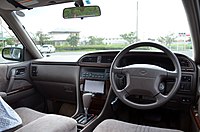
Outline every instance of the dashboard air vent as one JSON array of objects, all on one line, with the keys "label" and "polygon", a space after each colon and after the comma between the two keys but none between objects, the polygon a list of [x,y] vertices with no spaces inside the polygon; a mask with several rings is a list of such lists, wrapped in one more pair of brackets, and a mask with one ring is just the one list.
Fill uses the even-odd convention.
[{"label": "dashboard air vent", "polygon": [[181,67],[190,67],[190,62],[189,64],[188,60],[182,59],[180,59],[180,63]]},{"label": "dashboard air vent", "polygon": [[97,60],[97,57],[95,56],[96,57],[91,56],[93,57],[84,57],[82,60],[82,62],[95,62],[96,64]]},{"label": "dashboard air vent", "polygon": [[114,56],[102,56],[101,64],[102,63],[112,63],[113,59],[114,61]]},{"label": "dashboard air vent", "polygon": [[179,58],[179,60],[181,67],[182,71],[191,72],[189,71],[194,71],[194,68],[191,62],[187,59],[183,58]]}]

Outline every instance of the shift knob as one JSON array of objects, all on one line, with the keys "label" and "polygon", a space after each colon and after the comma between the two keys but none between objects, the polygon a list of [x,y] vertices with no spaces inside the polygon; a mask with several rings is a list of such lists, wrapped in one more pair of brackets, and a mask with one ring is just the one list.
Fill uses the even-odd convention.
[{"label": "shift knob", "polygon": [[88,113],[88,109],[90,105],[91,101],[91,99],[93,95],[92,93],[84,93],[83,96],[83,104],[86,117]]}]

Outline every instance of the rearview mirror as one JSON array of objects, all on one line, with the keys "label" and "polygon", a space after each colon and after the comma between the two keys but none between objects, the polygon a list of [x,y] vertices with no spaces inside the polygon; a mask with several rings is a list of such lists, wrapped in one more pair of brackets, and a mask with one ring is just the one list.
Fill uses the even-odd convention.
[{"label": "rearview mirror", "polygon": [[23,58],[22,55],[23,52],[21,48],[13,47],[7,47],[3,49],[2,52],[2,56],[4,59],[18,61],[22,61]]},{"label": "rearview mirror", "polygon": [[101,14],[101,12],[99,6],[85,6],[83,7],[77,7],[65,8],[63,11],[63,18],[65,19],[74,18],[78,18],[91,17],[100,16]]}]

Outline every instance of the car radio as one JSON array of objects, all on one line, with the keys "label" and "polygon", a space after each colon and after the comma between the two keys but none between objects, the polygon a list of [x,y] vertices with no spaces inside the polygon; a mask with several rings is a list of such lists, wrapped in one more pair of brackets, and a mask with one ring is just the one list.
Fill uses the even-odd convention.
[{"label": "car radio", "polygon": [[99,68],[92,68],[92,69],[88,67],[85,67],[81,69],[80,74],[81,79],[90,79],[94,80],[92,79],[97,80],[108,80],[109,78],[109,69]]}]

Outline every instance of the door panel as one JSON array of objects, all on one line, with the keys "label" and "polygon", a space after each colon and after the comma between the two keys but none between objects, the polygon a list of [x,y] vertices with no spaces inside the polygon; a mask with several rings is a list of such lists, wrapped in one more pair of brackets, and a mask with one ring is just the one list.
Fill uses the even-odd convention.
[{"label": "door panel", "polygon": [[7,83],[8,85],[6,89],[7,93],[12,92],[18,90],[18,91],[30,88],[32,88],[32,83],[30,77],[30,72],[29,68],[30,66],[30,62],[23,62],[19,63],[7,64],[7,73],[6,75],[7,79]]},{"label": "door panel", "polygon": [[0,64],[0,90],[1,92],[5,92],[8,86],[7,72],[7,67],[9,67],[5,64]]},{"label": "door panel", "polygon": [[6,102],[14,108],[21,107],[27,107],[34,108],[32,109],[38,108],[38,110],[39,110],[43,109],[38,107],[42,107],[43,103],[43,97],[40,95],[38,93],[34,88],[32,84],[32,82],[30,78],[30,70],[29,70],[31,61],[30,63],[28,60],[27,62],[14,63],[6,64],[0,64],[0,92],[4,92],[8,95],[4,97],[3,97]]}]

